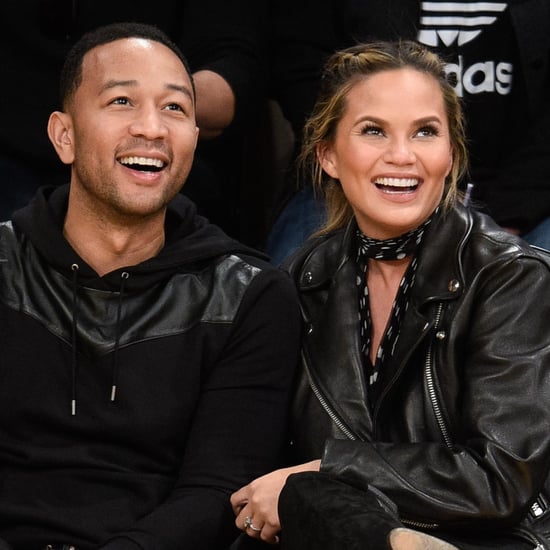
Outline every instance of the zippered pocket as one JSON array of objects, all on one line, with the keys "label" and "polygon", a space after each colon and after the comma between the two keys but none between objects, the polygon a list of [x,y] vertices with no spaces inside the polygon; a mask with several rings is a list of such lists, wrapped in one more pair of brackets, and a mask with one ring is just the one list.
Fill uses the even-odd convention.
[{"label": "zippered pocket", "polygon": [[524,541],[534,545],[532,550],[550,550],[549,542],[543,538],[543,537],[529,528],[524,526],[523,526],[512,529],[512,534],[518,538]]}]

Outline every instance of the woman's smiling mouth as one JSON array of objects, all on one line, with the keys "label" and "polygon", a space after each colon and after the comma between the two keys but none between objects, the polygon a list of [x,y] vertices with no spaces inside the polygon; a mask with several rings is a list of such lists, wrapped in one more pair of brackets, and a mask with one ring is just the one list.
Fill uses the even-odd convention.
[{"label": "woman's smiling mouth", "polygon": [[381,177],[374,180],[376,187],[385,193],[393,194],[402,193],[411,193],[415,191],[421,181],[416,178],[407,178],[385,177]]}]

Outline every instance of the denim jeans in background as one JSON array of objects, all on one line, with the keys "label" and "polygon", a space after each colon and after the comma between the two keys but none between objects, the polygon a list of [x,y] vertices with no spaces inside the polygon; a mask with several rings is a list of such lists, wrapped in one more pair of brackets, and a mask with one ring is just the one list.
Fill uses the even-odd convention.
[{"label": "denim jeans in background", "polygon": [[269,233],[266,243],[266,253],[271,257],[271,261],[274,265],[278,265],[305,242],[312,234],[322,226],[326,218],[324,201],[316,198],[312,186],[307,186],[293,196],[280,214]]},{"label": "denim jeans in background", "polygon": [[547,218],[544,220],[532,230],[521,237],[531,244],[545,249],[550,251],[550,218]]}]

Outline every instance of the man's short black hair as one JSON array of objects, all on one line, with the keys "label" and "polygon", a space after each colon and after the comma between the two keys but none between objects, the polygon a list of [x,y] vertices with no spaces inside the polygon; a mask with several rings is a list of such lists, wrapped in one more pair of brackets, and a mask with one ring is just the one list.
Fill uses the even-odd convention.
[{"label": "man's short black hair", "polygon": [[59,91],[61,104],[64,109],[68,101],[82,83],[82,66],[84,56],[95,47],[113,42],[120,39],[129,38],[141,38],[157,42],[172,50],[182,62],[191,80],[193,94],[195,98],[195,88],[189,64],[179,47],[159,28],[148,24],[133,22],[118,22],[99,27],[84,34],[72,47],[67,54],[61,73]]}]

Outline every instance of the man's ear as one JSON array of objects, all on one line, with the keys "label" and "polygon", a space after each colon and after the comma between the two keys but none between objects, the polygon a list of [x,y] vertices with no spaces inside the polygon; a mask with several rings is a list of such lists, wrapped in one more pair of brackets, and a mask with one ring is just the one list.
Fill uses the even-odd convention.
[{"label": "man's ear", "polygon": [[337,165],[334,157],[334,153],[331,144],[327,142],[322,142],[317,145],[317,157],[320,164],[323,169],[331,178],[335,179],[339,179],[338,174]]},{"label": "man's ear", "polygon": [[47,130],[49,138],[53,145],[59,157],[64,164],[70,165],[74,160],[74,135],[72,127],[72,120],[69,114],[59,111],[55,111],[50,116],[48,123]]}]

